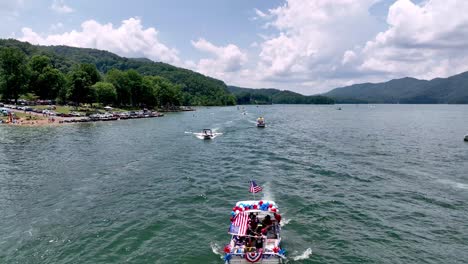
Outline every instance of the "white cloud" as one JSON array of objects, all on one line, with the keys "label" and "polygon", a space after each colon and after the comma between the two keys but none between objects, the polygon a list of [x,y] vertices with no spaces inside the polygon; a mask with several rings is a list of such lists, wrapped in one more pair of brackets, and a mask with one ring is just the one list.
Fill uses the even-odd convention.
[{"label": "white cloud", "polygon": [[65,4],[64,0],[53,0],[53,1],[50,7],[55,12],[64,14],[74,12],[74,9],[73,9]]},{"label": "white cloud", "polygon": [[[264,12],[255,10],[258,17],[264,19],[269,30],[276,30],[276,34],[267,36],[261,35],[260,48],[255,69],[252,82],[284,88],[291,88],[308,94],[326,91],[333,88],[359,82],[375,82],[408,76],[427,79],[437,77],[444,77],[468,70],[468,17],[465,13],[468,9],[468,1],[450,0],[427,0],[416,4],[409,0],[397,0],[390,6],[387,17],[387,25],[378,24],[378,18],[370,14],[370,9],[380,0],[286,0],[285,4]],[[241,83],[246,80],[238,79],[237,82]]]},{"label": "white cloud", "polygon": [[349,63],[357,59],[357,56],[355,52],[350,50],[348,50],[344,53],[342,61],[342,65],[348,64]]},{"label": "white cloud", "polygon": [[260,10],[255,8],[255,12],[258,17],[263,18],[267,17],[268,15],[263,12]]},{"label": "white cloud", "polygon": [[[271,10],[264,16],[270,18],[268,25],[271,29],[276,29],[278,33],[273,36],[267,36],[260,45],[261,49],[257,66],[260,79],[266,82],[284,82],[284,86],[306,86],[311,83],[326,83],[325,80],[336,74],[341,64],[353,58],[349,51],[344,59],[343,55],[347,50],[364,43],[376,33],[375,18],[370,15],[368,10],[377,0],[311,0],[307,1],[299,0],[287,0],[285,4]],[[325,88],[324,84],[309,88],[308,94],[318,92]]]},{"label": "white cloud", "polygon": [[231,77],[241,72],[243,67],[248,60],[247,55],[240,48],[235,45],[231,44],[224,46],[217,46],[202,38],[198,39],[200,40],[190,42],[198,50],[210,54],[212,58],[206,58],[200,59],[198,63],[194,64],[191,64],[192,68],[202,73],[215,77],[220,78],[226,81],[231,80]]},{"label": "white cloud", "polygon": [[93,20],[89,20],[82,23],[81,30],[74,30],[60,34],[41,35],[26,27],[22,29],[22,36],[20,40],[43,45],[65,45],[77,47],[92,48],[106,50],[128,57],[146,57],[155,61],[162,61],[179,65],[180,61],[177,50],[168,47],[159,41],[157,31],[154,27],[143,28],[141,20],[137,18],[131,18],[123,21],[119,27],[114,27],[111,23],[105,24],[101,24]]},{"label": "white cloud", "polygon": [[426,1],[419,5],[415,4],[409,0],[398,0],[390,7],[387,19],[389,27],[386,31],[381,32],[360,51],[360,55],[363,59],[358,70],[382,72],[390,76],[402,77],[408,75],[414,77],[425,78],[444,77],[468,70],[468,22],[468,17],[465,13],[468,9],[468,1],[448,0],[434,0]]}]

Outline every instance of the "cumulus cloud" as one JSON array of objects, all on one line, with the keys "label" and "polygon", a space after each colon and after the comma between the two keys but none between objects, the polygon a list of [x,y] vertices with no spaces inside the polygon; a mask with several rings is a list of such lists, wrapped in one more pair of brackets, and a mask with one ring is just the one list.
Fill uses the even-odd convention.
[{"label": "cumulus cloud", "polygon": [[286,0],[285,4],[264,12],[255,10],[258,17],[267,20],[266,26],[276,31],[274,35],[264,36],[259,44],[260,50],[257,61],[255,78],[260,82],[273,84],[278,87],[291,88],[308,94],[322,92],[339,86],[368,81],[376,82],[408,76],[427,79],[438,77],[444,77],[468,70],[468,17],[465,13],[468,8],[468,1],[448,0],[429,0],[415,3],[410,0],[396,0],[389,8],[386,21],[387,25],[379,25],[378,20],[369,11],[380,0]]},{"label": "cumulus cloud", "polygon": [[468,1],[446,0],[436,0],[426,1],[418,5],[409,0],[398,0],[390,7],[387,19],[389,27],[386,31],[381,32],[372,40],[366,43],[365,47],[360,51],[360,55],[363,59],[359,66],[361,71],[375,71],[385,73],[392,76],[403,76],[407,75],[422,78],[446,77],[468,69],[468,26],[468,17],[465,12],[468,8]]},{"label": "cumulus cloud", "polygon": [[105,24],[101,24],[94,20],[89,20],[82,23],[81,30],[74,30],[60,34],[42,35],[26,27],[22,29],[22,36],[20,40],[36,44],[47,45],[65,45],[77,47],[102,49],[110,51],[126,57],[146,57],[155,61],[162,61],[179,65],[180,61],[177,50],[169,47],[160,42],[158,38],[158,32],[154,27],[144,28],[139,18],[131,18],[123,21],[119,27],[114,27],[111,23]]},{"label": "cumulus cloud", "polygon": [[[277,81],[286,79],[295,86],[304,86],[313,81],[319,83],[320,80],[324,80],[335,74],[342,63],[348,63],[352,58],[352,53],[348,52],[344,58],[345,52],[360,44],[364,43],[377,32],[373,25],[375,24],[375,18],[370,15],[368,10],[377,1],[373,0],[362,0],[358,1],[350,0],[311,0],[307,1],[297,0],[287,0],[285,4],[270,10],[263,16],[269,18],[267,25],[271,28],[277,30],[277,34],[267,37],[259,44],[261,48],[257,67],[264,81]],[[314,86],[315,90],[309,88],[308,93],[318,92],[324,85]],[[367,30],[358,29],[365,26]]]},{"label": "cumulus cloud", "polygon": [[54,0],[51,5],[50,8],[54,11],[58,13],[60,13],[64,14],[74,12],[74,9],[73,9],[65,4],[64,0]]},{"label": "cumulus cloud", "polygon": [[192,45],[198,50],[210,54],[211,58],[204,58],[199,60],[196,64],[192,62],[192,68],[202,73],[215,77],[225,79],[230,79],[230,76],[241,71],[248,59],[246,53],[241,50],[240,48],[235,45],[231,44],[224,46],[217,46],[202,38],[201,38],[196,41],[191,41]]}]

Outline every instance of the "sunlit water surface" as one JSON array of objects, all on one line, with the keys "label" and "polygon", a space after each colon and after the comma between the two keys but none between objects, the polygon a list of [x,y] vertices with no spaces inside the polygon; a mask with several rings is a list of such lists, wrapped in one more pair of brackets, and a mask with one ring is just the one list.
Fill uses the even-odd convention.
[{"label": "sunlit water surface", "polygon": [[[251,177],[264,187],[263,197],[274,199],[280,206],[284,221],[283,240],[290,263],[465,263],[468,259],[468,144],[463,142],[463,136],[468,133],[468,107],[456,105],[344,105],[339,112],[335,106],[274,106],[247,106],[245,115],[235,107],[215,108],[201,108],[194,112],[170,114],[163,118],[37,128],[0,126],[0,263],[222,263],[219,253],[229,238],[227,234],[230,210],[236,201],[251,198],[248,192],[248,181]],[[204,128],[211,128],[219,135],[212,141],[199,140],[195,134]],[[265,116],[267,129],[255,128],[255,118]]]}]

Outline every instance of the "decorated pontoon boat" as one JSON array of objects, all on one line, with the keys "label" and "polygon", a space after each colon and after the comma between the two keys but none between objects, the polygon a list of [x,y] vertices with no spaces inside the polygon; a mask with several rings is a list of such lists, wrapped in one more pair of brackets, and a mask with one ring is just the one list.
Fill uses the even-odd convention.
[{"label": "decorated pontoon boat", "polygon": [[269,201],[262,200],[258,201],[241,201],[237,202],[231,213],[231,225],[228,232],[231,236],[231,242],[224,247],[224,257],[225,263],[236,264],[259,263],[269,263],[273,264],[284,263],[285,259],[285,250],[281,248],[280,225],[281,217],[277,206],[274,201]]}]

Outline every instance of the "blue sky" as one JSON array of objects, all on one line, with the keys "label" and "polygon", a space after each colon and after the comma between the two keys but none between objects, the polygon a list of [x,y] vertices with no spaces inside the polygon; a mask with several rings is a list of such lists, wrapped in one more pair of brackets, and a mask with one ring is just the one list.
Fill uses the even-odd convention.
[{"label": "blue sky", "polygon": [[467,1],[447,0],[271,0],[208,0],[188,1],[176,0],[166,1],[134,0],[130,1],[52,0],[0,0],[0,37],[5,38],[11,37],[37,44],[48,45],[66,45],[104,49],[128,57],[147,57],[153,60],[166,62],[194,70],[223,80],[228,84],[250,87],[270,87],[293,90],[306,94],[314,94],[324,92],[333,88],[360,82],[374,82],[407,76],[427,79],[452,75],[466,70],[468,54],[463,47],[468,41],[464,26],[468,26],[463,10],[468,10]]}]

